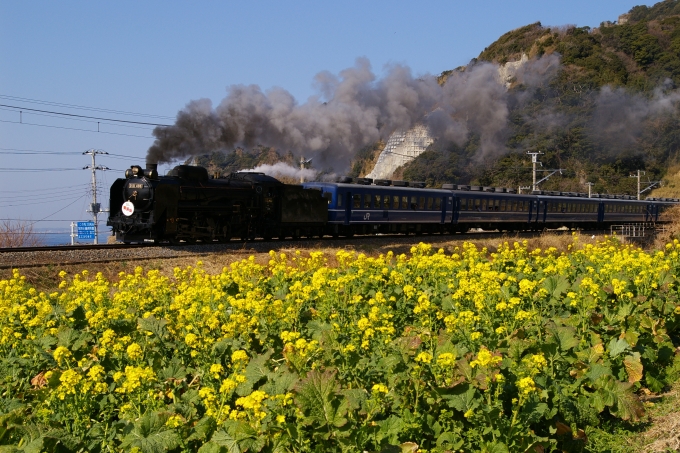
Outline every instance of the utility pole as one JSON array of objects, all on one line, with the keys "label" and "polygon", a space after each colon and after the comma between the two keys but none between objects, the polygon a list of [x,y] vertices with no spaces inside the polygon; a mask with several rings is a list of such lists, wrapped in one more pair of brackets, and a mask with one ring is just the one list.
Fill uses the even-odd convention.
[{"label": "utility pole", "polygon": [[637,197],[637,200],[640,200],[640,195],[641,193],[640,188],[640,184],[641,178],[640,180],[641,175],[645,175],[646,173],[645,171],[637,170],[636,174],[634,175],[630,175],[629,177],[637,178],[637,189],[636,193]]},{"label": "utility pole", "polygon": [[536,176],[537,168],[537,164],[541,165],[542,167],[542,163],[537,161],[537,157],[538,155],[542,155],[544,153],[538,152],[527,152],[527,154],[532,156],[532,191],[536,191],[537,189]]},{"label": "utility pole", "polygon": [[307,164],[311,163],[313,158],[307,159],[301,156],[300,161],[300,170],[301,168],[300,177],[300,183],[304,183],[304,171],[306,167]]},{"label": "utility pole", "polygon": [[590,182],[586,182],[588,183],[584,184],[588,186],[588,198],[591,198],[592,185],[593,187],[594,183]]},{"label": "utility pole", "polygon": [[[557,173],[562,174],[563,169],[537,170],[537,164],[542,166],[541,162],[537,161],[537,156],[544,154],[540,152],[528,152],[526,153],[532,156],[532,191],[537,191],[540,183],[548,179],[553,175]],[[548,175],[537,181],[537,171],[548,172]]]},{"label": "utility pole", "polygon": [[109,154],[106,152],[101,150],[91,149],[83,153],[83,155],[91,155],[92,160],[92,164],[82,168],[85,169],[91,169],[92,174],[92,178],[91,182],[92,186],[92,202],[90,205],[90,209],[86,212],[91,212],[93,217],[95,231],[94,238],[94,244],[98,244],[98,222],[97,217],[99,212],[105,212],[108,210],[101,210],[100,205],[97,201],[97,190],[96,171],[99,170],[104,171],[110,168],[103,166],[96,166],[95,157],[98,154]]}]

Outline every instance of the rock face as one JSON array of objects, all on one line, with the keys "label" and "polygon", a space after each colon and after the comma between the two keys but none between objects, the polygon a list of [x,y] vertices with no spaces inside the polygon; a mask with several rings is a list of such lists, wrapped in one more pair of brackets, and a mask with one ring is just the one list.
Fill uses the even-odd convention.
[{"label": "rock face", "polygon": [[409,162],[426,150],[426,149],[434,140],[426,126],[421,125],[417,125],[407,131],[395,131],[389,138],[373,169],[366,177],[376,179],[390,179],[397,168]]},{"label": "rock face", "polygon": [[506,88],[510,88],[513,80],[516,75],[518,70],[525,64],[529,61],[528,57],[524,52],[519,61],[510,61],[498,67],[498,79],[499,83],[504,84]]}]

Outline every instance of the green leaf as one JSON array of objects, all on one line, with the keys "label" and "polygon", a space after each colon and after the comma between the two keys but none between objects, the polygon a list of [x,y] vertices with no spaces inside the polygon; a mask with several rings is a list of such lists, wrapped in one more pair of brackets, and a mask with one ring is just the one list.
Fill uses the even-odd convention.
[{"label": "green leaf", "polygon": [[335,373],[328,371],[322,373],[316,370],[309,372],[307,378],[300,382],[297,387],[297,391],[296,402],[306,415],[305,422],[309,424],[316,423],[323,427],[331,426],[340,427],[344,425],[347,421],[344,417],[346,411],[347,403],[342,406],[337,394],[339,387],[335,379]]},{"label": "green leaf", "polygon": [[549,295],[551,299],[559,300],[561,295],[567,291],[570,287],[570,283],[565,277],[560,275],[561,276],[551,276],[545,279],[542,285],[543,288],[547,290]]},{"label": "green leaf", "polygon": [[526,403],[522,409],[522,414],[527,424],[532,425],[539,422],[548,411],[549,407],[546,403],[540,402],[531,401]]},{"label": "green leaf", "polygon": [[159,414],[154,412],[143,416],[135,422],[133,430],[128,435],[124,437],[120,447],[125,450],[137,447],[144,453],[162,453],[174,449],[180,445],[180,437],[175,431],[165,425],[169,415],[166,413]]},{"label": "green leaf", "polygon": [[41,350],[45,351],[49,350],[54,346],[57,344],[57,338],[54,337],[50,335],[43,335],[37,338],[36,338],[35,342]]},{"label": "green leaf", "polygon": [[78,333],[73,329],[67,327],[60,330],[57,335],[58,338],[57,345],[66,347],[70,349],[73,343],[78,337]]},{"label": "green leaf", "polygon": [[275,395],[287,393],[295,386],[298,381],[297,375],[290,372],[287,366],[283,365],[275,372],[269,374],[267,382],[261,389],[270,395]]},{"label": "green leaf", "polygon": [[458,386],[453,389],[453,393],[448,395],[444,395],[444,398],[448,400],[449,406],[463,413],[468,412],[466,411],[475,409],[480,405],[476,389],[468,384]]},{"label": "green leaf", "polygon": [[313,320],[307,323],[306,328],[312,339],[321,342],[324,340],[329,333],[332,333],[333,329],[332,325],[318,320]]},{"label": "green leaf", "polygon": [[610,367],[601,364],[593,363],[590,368],[586,375],[591,382],[594,383],[599,380],[602,376],[611,375],[612,371]]},{"label": "green leaf", "polygon": [[632,312],[634,307],[633,303],[629,302],[627,303],[622,303],[619,307],[617,311],[617,317],[621,320],[625,320]]},{"label": "green leaf", "polygon": [[579,345],[579,341],[575,335],[575,329],[570,326],[556,326],[547,329],[551,334],[558,345],[561,351],[567,351]]},{"label": "green leaf", "polygon": [[361,408],[362,404],[368,399],[368,395],[365,389],[343,389],[341,392],[344,398],[347,407],[347,411],[352,412],[357,410]]},{"label": "green leaf", "polygon": [[141,331],[145,331],[150,332],[157,337],[162,340],[166,337],[167,331],[165,327],[167,325],[168,321],[164,319],[156,319],[153,315],[147,318],[138,318],[137,322],[138,324],[138,329]]},{"label": "green leaf", "polygon": [[458,450],[464,445],[464,440],[458,435],[452,432],[448,431],[443,433],[437,438],[436,442],[437,446],[441,447],[444,446],[448,450]]},{"label": "green leaf", "polygon": [[257,356],[250,360],[250,361],[246,367],[245,372],[246,381],[237,387],[236,392],[239,396],[245,396],[250,394],[257,383],[261,380],[266,378],[270,372],[267,364],[274,350],[270,350],[265,353]]},{"label": "green leaf", "polygon": [[187,442],[198,441],[204,442],[204,441],[208,440],[215,431],[217,427],[216,422],[214,418],[209,416],[201,418],[191,429],[191,433],[186,440]]},{"label": "green leaf", "polygon": [[452,298],[451,296],[445,296],[441,301],[441,305],[442,309],[446,312],[455,312],[456,308]]},{"label": "green leaf", "polygon": [[[217,451],[225,451],[229,453],[241,453],[237,440],[234,436],[223,430],[218,430],[212,437],[209,443],[224,448]],[[211,447],[211,453],[214,451],[214,447]],[[205,452],[198,450],[202,453],[208,453],[207,451]]]},{"label": "green leaf", "polygon": [[159,371],[158,376],[162,381],[172,380],[181,381],[186,379],[187,375],[187,370],[181,363],[177,358],[173,358],[168,364],[167,366]]},{"label": "green leaf", "polygon": [[226,453],[228,452],[227,448],[223,447],[218,444],[211,441],[204,444],[198,449],[198,453]]},{"label": "green leaf", "polygon": [[399,441],[399,436],[404,428],[404,424],[402,419],[396,415],[392,415],[385,420],[378,422],[379,430],[376,434],[377,441],[379,442],[385,438],[390,444],[397,444]]},{"label": "green leaf", "polygon": [[[227,420],[223,425],[226,429],[227,437],[224,437],[229,445],[233,448],[229,436],[235,440],[237,447],[240,451],[260,451],[267,441],[263,438],[259,437],[257,431],[247,423],[242,421]],[[210,440],[215,440],[215,435],[214,437]],[[218,436],[218,441],[222,436]]]},{"label": "green leaf", "polygon": [[627,383],[616,381],[612,379],[611,391],[616,400],[616,404],[614,408],[609,411],[614,415],[624,420],[638,421],[644,414],[644,408],[641,402],[634,392],[632,383]]},{"label": "green leaf", "polygon": [[625,339],[621,338],[620,339],[612,338],[608,345],[608,351],[611,358],[615,357],[624,352],[629,348],[629,344]]},{"label": "green leaf", "polygon": [[41,436],[33,440],[27,444],[22,447],[20,451],[23,453],[42,453],[44,450],[44,442],[45,438]]},{"label": "green leaf", "polygon": [[490,442],[483,445],[480,451],[482,453],[510,453],[507,447],[504,443],[500,442]]}]

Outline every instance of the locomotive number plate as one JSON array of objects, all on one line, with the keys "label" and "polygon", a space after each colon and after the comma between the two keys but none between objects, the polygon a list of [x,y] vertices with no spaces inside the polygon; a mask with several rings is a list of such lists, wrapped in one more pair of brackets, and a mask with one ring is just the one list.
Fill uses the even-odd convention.
[{"label": "locomotive number plate", "polygon": [[121,210],[122,212],[125,216],[129,216],[133,214],[134,212],[134,205],[131,201],[126,201],[122,206]]}]

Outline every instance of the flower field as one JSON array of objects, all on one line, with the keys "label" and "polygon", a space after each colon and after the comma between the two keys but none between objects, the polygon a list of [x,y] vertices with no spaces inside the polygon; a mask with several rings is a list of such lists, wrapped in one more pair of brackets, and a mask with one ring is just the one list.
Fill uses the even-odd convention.
[{"label": "flower field", "polygon": [[680,377],[680,285],[680,242],[652,254],[611,240],[581,247],[576,236],[570,253],[528,249],[526,243],[502,244],[494,254],[468,243],[448,253],[420,243],[407,255],[371,257],[341,250],[335,256],[270,253],[268,266],[247,258],[212,276],[201,265],[175,270],[172,277],[139,268],[112,281],[85,271],[75,275],[60,274],[63,281],[53,293],[36,291],[17,270],[9,280],[0,280],[0,451],[189,452],[465,451],[502,452],[584,451],[588,430],[604,422],[635,421],[644,415],[642,391],[659,392]]}]

